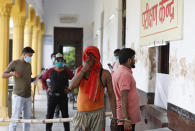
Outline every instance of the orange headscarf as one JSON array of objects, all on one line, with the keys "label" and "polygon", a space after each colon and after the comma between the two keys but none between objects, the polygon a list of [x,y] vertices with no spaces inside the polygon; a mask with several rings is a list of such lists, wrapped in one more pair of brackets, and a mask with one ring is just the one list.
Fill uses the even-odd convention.
[{"label": "orange headscarf", "polygon": [[[95,56],[95,60],[94,64],[90,69],[90,75],[88,80],[86,84],[87,85],[82,85],[84,84],[83,79],[81,80],[80,85],[81,86],[85,86],[85,91],[88,95],[89,93],[89,100],[91,100],[93,102],[99,100],[100,96],[101,87],[100,78],[100,70],[102,67],[101,63],[100,62],[100,54],[98,48],[94,46],[90,46],[86,48],[83,54],[83,61],[85,62],[88,58],[88,54],[91,53]],[[77,71],[77,73],[81,71],[82,67],[83,66],[80,66]]]}]

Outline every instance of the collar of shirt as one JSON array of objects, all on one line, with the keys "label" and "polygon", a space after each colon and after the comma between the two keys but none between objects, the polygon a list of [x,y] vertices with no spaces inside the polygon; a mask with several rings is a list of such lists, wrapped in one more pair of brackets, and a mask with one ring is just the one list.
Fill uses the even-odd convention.
[{"label": "collar of shirt", "polygon": [[132,68],[129,68],[123,65],[119,65],[119,67],[125,70],[126,70],[132,74]]}]

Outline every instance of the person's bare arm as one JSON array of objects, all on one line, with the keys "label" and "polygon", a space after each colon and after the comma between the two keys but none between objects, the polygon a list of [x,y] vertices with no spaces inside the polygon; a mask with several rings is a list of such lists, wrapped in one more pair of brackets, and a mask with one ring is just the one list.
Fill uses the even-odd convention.
[{"label": "person's bare arm", "polygon": [[3,72],[2,77],[3,78],[8,78],[14,76],[14,73],[12,72],[8,69],[7,69]]},{"label": "person's bare arm", "polygon": [[114,90],[113,92],[112,78],[109,72],[110,71],[105,70],[104,71],[103,75],[105,75],[106,81],[106,85],[109,98],[110,106],[112,110],[113,117],[111,121],[110,127],[111,131],[115,130],[117,126],[117,122],[116,109],[116,100]]},{"label": "person's bare arm", "polygon": [[2,78],[8,78],[14,76],[18,78],[21,77],[20,73],[16,71],[15,70],[15,65],[14,67],[15,63],[16,62],[12,61],[5,70],[2,75]]},{"label": "person's bare arm", "polygon": [[129,90],[124,90],[120,92],[121,96],[122,108],[123,119],[124,118],[130,119],[128,117],[128,94]]},{"label": "person's bare arm", "polygon": [[110,74],[107,70],[104,70],[106,77],[106,85],[105,85],[107,88],[107,90],[109,98],[111,109],[112,109],[113,117],[116,117],[116,101],[115,94],[113,88],[112,82],[112,78]]},{"label": "person's bare arm", "polygon": [[83,77],[85,74],[90,68],[93,64],[93,60],[92,59],[88,59],[90,60],[87,60],[79,73],[75,75],[71,81],[68,89],[71,90],[72,90],[79,86],[80,82],[83,78]]},{"label": "person's bare arm", "polygon": [[20,77],[20,73],[16,72],[17,71],[12,72],[8,69],[7,69],[3,72],[2,77],[3,78],[8,78],[14,76],[19,78]]},{"label": "person's bare arm", "polygon": [[129,105],[128,100],[128,96],[129,90],[124,90],[120,92],[121,96],[121,100],[122,104],[121,103],[122,107],[122,113],[124,121],[124,129],[127,130],[131,128],[131,122],[127,120],[130,120],[128,113],[128,103]]},{"label": "person's bare arm", "polygon": [[71,81],[68,89],[71,90],[72,90],[79,86],[79,84],[83,77],[85,73],[86,72],[82,70],[77,74],[75,75]]}]

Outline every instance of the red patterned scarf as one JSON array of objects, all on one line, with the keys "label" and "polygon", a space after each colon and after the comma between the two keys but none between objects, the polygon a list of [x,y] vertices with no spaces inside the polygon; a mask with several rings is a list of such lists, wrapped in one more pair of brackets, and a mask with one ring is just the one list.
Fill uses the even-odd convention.
[{"label": "red patterned scarf", "polygon": [[[94,46],[88,46],[90,47],[86,48],[83,54],[83,61],[85,62],[88,58],[88,54],[91,53],[95,56],[96,59],[95,60],[94,64],[91,68],[90,70],[90,74],[87,82],[86,85],[84,85],[83,79],[81,80],[80,85],[81,86],[86,86],[85,87],[85,91],[88,95],[89,93],[89,100],[93,102],[96,101],[98,101],[100,97],[101,86],[100,81],[100,70],[102,67],[101,63],[100,62],[100,54],[98,48]],[[77,71],[78,74],[81,71],[82,67],[83,66],[80,66]]]}]

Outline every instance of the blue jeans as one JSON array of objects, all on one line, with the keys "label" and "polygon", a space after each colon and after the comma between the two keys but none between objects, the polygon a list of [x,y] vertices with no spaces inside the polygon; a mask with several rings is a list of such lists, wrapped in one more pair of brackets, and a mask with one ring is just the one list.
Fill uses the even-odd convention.
[{"label": "blue jeans", "polygon": [[[22,115],[23,119],[30,119],[31,117],[31,113],[32,115],[31,110],[32,102],[31,97],[26,98],[13,94],[12,99],[12,117],[10,118],[14,119],[18,119],[20,118],[20,114],[22,111]],[[9,126],[9,131],[16,131],[17,125],[19,123],[11,122]],[[23,131],[30,131],[30,124],[24,123],[23,124]]]}]

